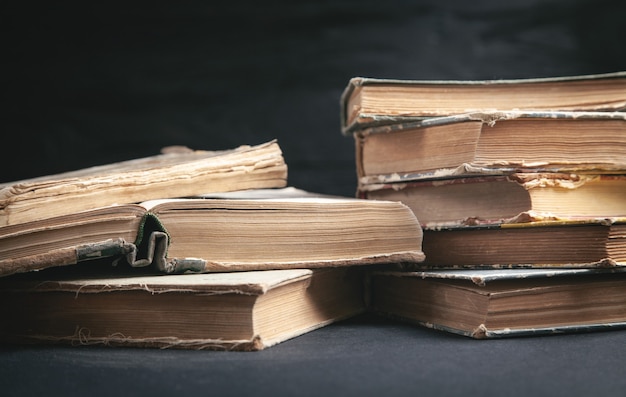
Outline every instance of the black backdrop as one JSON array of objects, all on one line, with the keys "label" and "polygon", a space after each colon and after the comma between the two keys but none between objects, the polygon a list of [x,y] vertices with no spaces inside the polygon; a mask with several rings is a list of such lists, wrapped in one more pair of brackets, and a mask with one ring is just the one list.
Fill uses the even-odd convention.
[{"label": "black backdrop", "polygon": [[[278,139],[288,164],[290,185],[319,192],[353,195],[356,187],[352,139],[339,134],[339,95],[352,76],[418,79],[483,79],[540,77],[609,72],[626,69],[626,2],[609,0],[339,1],[265,1],[221,1],[147,2],[140,6],[130,2],[56,2],[37,4],[14,2],[2,5],[2,130],[1,181],[9,181],[154,154],[163,146],[178,144],[200,149],[224,149]],[[11,395],[34,394],[170,394],[186,393],[225,395],[263,394],[308,395],[435,395],[621,395],[626,388],[626,334],[614,332],[479,342],[406,325],[365,317],[321,329],[258,353],[177,352],[97,348],[1,348],[0,353],[0,389]]]},{"label": "black backdrop", "polygon": [[509,0],[335,1],[329,0],[221,1],[148,2],[140,6],[132,2],[57,2],[35,6],[22,1],[3,6],[4,33],[2,88],[5,99],[2,110],[3,146],[0,181],[10,181],[158,153],[161,147],[178,143],[200,149],[221,149],[278,139],[290,169],[289,180],[292,185],[321,192],[350,195],[355,193],[354,151],[352,139],[339,134],[339,97],[351,76],[417,79],[485,79],[539,77],[607,72],[626,69],[626,54],[624,50],[626,3],[612,0]]}]

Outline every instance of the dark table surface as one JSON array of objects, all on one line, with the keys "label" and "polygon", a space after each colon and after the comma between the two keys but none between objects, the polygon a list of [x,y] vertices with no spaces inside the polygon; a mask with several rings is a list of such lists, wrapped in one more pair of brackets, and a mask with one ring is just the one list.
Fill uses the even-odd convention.
[{"label": "dark table surface", "polygon": [[[180,144],[199,149],[224,149],[278,138],[289,167],[289,182],[293,186],[319,192],[352,196],[356,186],[353,141],[339,132],[339,97],[351,76],[416,79],[486,79],[540,77],[626,71],[626,53],[624,49],[626,2],[613,0],[340,1],[270,1],[153,3],[143,7],[125,2],[81,2],[64,0],[36,8],[19,1],[3,6],[3,30],[2,119],[3,139],[11,134],[13,142],[0,157],[0,181],[9,181],[154,154],[163,146]],[[626,389],[626,333],[622,331],[483,341],[478,341],[396,322],[363,316],[318,330],[257,353],[126,349],[99,347],[0,347],[0,394],[5,395],[185,395],[364,395],[623,396]]]},{"label": "dark table surface", "polygon": [[5,396],[48,395],[130,396],[134,395],[297,396],[413,396],[420,395],[469,396],[623,396],[626,389],[626,331],[616,331],[493,340],[477,340],[389,320],[366,314],[325,327],[258,352],[220,352],[98,347],[0,347],[0,388]]}]

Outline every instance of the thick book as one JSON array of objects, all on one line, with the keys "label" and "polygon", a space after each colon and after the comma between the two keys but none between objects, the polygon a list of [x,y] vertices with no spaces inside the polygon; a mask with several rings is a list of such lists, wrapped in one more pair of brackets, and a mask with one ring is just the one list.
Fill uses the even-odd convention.
[{"label": "thick book", "polygon": [[503,270],[475,270],[408,272],[377,272],[369,275],[368,309],[379,314],[432,328],[479,339],[558,334],[578,332],[603,331],[626,328],[626,272],[588,269],[507,269]]},{"label": "thick book", "polygon": [[467,114],[430,119],[413,123],[402,123],[365,130],[354,135],[356,151],[356,166],[359,185],[398,182],[425,179],[435,179],[490,174],[506,174],[520,172],[622,173],[626,167],[626,112],[540,112],[513,111],[505,112]]},{"label": "thick book", "polygon": [[136,204],[114,205],[26,223],[0,227],[0,276],[77,263],[88,263],[90,259],[113,257],[134,267],[147,267],[160,273],[211,272],[323,267],[422,261],[424,256],[421,250],[422,228],[412,211],[402,203],[317,194],[292,187],[277,189],[254,189],[198,198],[188,198],[153,200]]},{"label": "thick book", "polygon": [[42,274],[6,278],[0,282],[0,318],[0,340],[4,343],[35,343],[140,347],[253,351],[260,350],[337,321],[348,318],[364,311],[363,275],[359,268],[334,268],[330,269],[301,269],[202,274],[78,278],[67,276],[46,277]]},{"label": "thick book", "polygon": [[197,195],[215,192],[249,189],[285,187],[287,183],[287,169],[281,149],[275,140],[257,145],[244,145],[234,149],[216,151],[196,150],[180,147],[166,147],[157,155],[24,180],[0,184],[0,226],[11,225],[55,216],[64,215],[117,203],[132,203],[155,199]]},{"label": "thick book", "polygon": [[452,226],[424,228],[422,248],[426,259],[416,267],[433,269],[440,268],[611,268],[626,266],[626,218],[569,220],[519,223],[485,224],[470,226]]},{"label": "thick book", "polygon": [[626,217],[626,175],[554,173],[529,173],[505,175],[490,175],[471,177],[365,185],[359,186],[358,197],[379,200],[400,201],[411,208],[423,227],[430,227],[450,225],[471,225],[485,223],[503,223],[610,217]]},{"label": "thick book", "polygon": [[410,80],[357,77],[350,79],[340,98],[341,131],[345,134],[349,134],[360,129],[403,121],[412,121],[422,118],[446,116],[470,112],[501,111],[524,109],[539,111],[614,111],[626,109],[626,70],[612,73],[571,76],[518,79],[476,80]]}]

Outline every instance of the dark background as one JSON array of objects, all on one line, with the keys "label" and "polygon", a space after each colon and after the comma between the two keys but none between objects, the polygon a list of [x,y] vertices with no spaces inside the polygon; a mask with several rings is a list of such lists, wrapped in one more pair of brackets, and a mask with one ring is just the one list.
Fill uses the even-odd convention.
[{"label": "dark background", "polygon": [[413,79],[487,79],[541,77],[609,72],[626,69],[626,54],[624,50],[626,2],[607,0],[578,1],[574,0],[380,1],[265,0],[245,1],[121,2],[62,1],[34,5],[29,2],[10,2],[2,7],[4,32],[2,87],[3,154],[0,158],[0,181],[5,182],[154,154],[164,146],[179,144],[199,149],[225,149],[277,139],[290,169],[289,183],[298,187],[321,192],[354,195],[356,183],[353,141],[339,132],[339,96],[353,76]]},{"label": "dark background", "polygon": [[[610,72],[626,69],[626,2],[609,0],[341,1],[265,1],[222,1],[147,2],[141,6],[131,2],[6,2],[2,7],[2,151],[0,180],[5,182],[155,154],[164,146],[179,144],[199,149],[225,149],[278,139],[289,167],[289,182],[294,186],[324,193],[354,195],[356,184],[353,139],[341,135],[339,127],[339,97],[351,76],[415,79],[486,79],[542,77]],[[258,353],[232,353],[60,347],[0,348],[0,390],[3,395],[225,395],[367,395],[622,396],[626,387],[626,335],[623,331],[490,341],[479,341],[366,316],[315,331]]]}]

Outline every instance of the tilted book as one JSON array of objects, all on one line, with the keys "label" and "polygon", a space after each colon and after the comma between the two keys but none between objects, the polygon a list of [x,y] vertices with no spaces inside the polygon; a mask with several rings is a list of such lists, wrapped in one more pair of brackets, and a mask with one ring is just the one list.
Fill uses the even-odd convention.
[{"label": "tilted book", "polygon": [[411,80],[356,77],[350,79],[341,96],[340,103],[341,131],[346,134],[373,126],[413,121],[424,118],[446,116],[464,113],[492,111],[507,111],[523,109],[538,111],[614,111],[626,109],[626,71],[588,75],[518,79],[472,80]]},{"label": "tilted book", "polygon": [[355,133],[356,165],[359,185],[399,182],[424,179],[438,179],[489,174],[508,174],[518,172],[608,173],[621,174],[626,168],[626,112],[539,112],[511,111],[505,112],[467,114],[429,119],[412,123],[401,123],[369,129]]},{"label": "tilted book", "polygon": [[369,310],[382,315],[419,324],[427,327],[475,338],[482,339],[597,331],[603,331],[626,328],[626,272],[592,269],[507,269],[503,270],[465,270],[413,272],[376,272],[369,275]]},{"label": "tilted book", "polygon": [[357,268],[311,269],[276,270],[226,273],[125,277],[47,277],[41,274],[4,278],[0,284],[0,317],[0,342],[5,343],[59,343],[77,345],[97,345],[141,347],[254,351],[260,350],[364,311],[362,272]]},{"label": "tilted book", "polygon": [[626,266],[626,218],[566,220],[519,223],[485,224],[470,226],[449,226],[424,228],[422,248],[427,259],[415,266],[422,268],[576,268],[619,267]]},{"label": "tilted book", "polygon": [[135,267],[150,267],[152,271],[163,273],[210,272],[328,267],[406,262],[419,262],[425,258],[421,250],[422,229],[413,212],[402,203],[323,195],[290,187],[279,189],[252,189],[205,197],[153,200],[137,204],[113,205],[25,223],[0,227],[0,276],[83,262],[87,266],[90,259],[111,257]]},{"label": "tilted book", "polygon": [[411,208],[424,228],[449,225],[471,225],[485,223],[503,223],[610,217],[626,217],[626,175],[554,173],[535,173],[530,172],[505,175],[489,175],[469,177],[364,185],[359,186],[358,197],[379,200],[400,201]]},{"label": "tilted book", "polygon": [[218,151],[194,150],[171,146],[158,155],[88,168],[59,174],[0,184],[0,226],[12,225],[76,212],[114,204],[132,203],[155,199],[190,196],[216,192],[250,189],[284,187],[287,183],[287,168],[280,148],[275,140],[258,145],[245,145],[234,149]]}]

